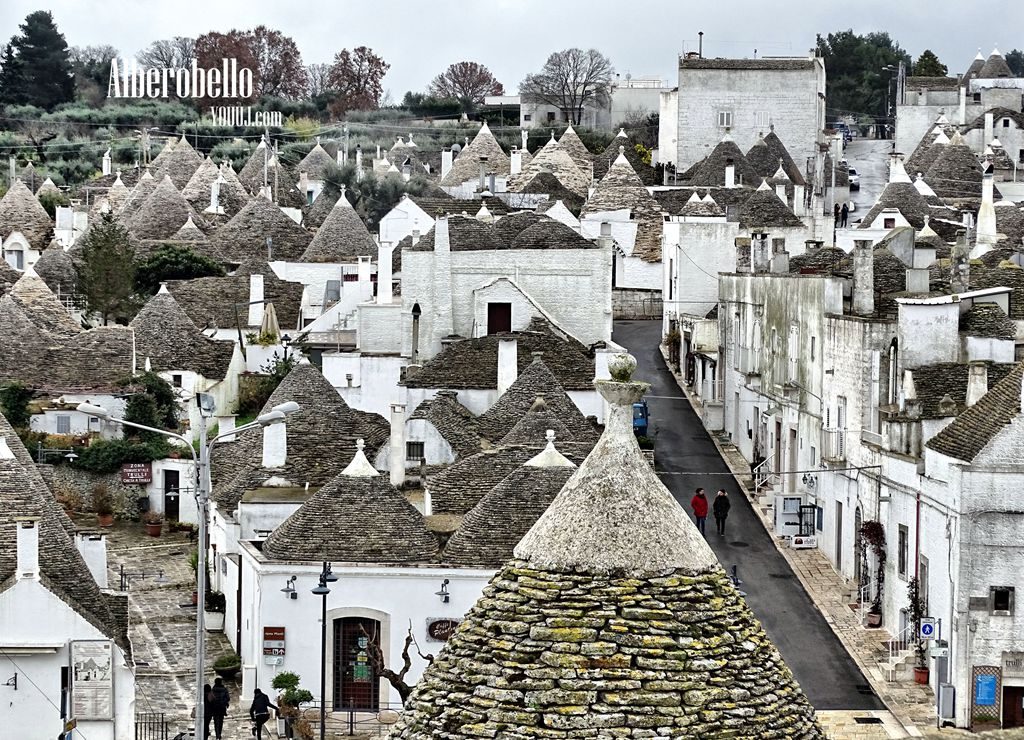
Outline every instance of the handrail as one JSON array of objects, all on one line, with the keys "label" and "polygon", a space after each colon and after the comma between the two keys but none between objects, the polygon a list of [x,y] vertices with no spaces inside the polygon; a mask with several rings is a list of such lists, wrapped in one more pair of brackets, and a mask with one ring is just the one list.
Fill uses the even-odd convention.
[{"label": "handrail", "polygon": [[892,669],[890,681],[895,681],[895,667],[897,660],[901,657],[900,653],[912,648],[912,639],[915,635],[914,624],[910,624],[888,641],[889,665]]},{"label": "handrail", "polygon": [[755,490],[758,491],[766,485],[774,485],[781,480],[781,477],[770,468],[770,464],[774,458],[768,457],[752,469],[751,472],[754,478],[755,486]]}]

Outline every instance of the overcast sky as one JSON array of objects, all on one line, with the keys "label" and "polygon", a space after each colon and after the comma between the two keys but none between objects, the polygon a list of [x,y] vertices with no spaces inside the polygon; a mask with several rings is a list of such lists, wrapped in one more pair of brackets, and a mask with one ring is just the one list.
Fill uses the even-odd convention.
[{"label": "overcast sky", "polygon": [[619,74],[657,75],[672,83],[677,52],[696,48],[697,32],[703,30],[705,55],[734,56],[803,54],[814,45],[815,35],[852,27],[858,33],[886,29],[913,57],[930,47],[953,73],[964,71],[980,46],[986,57],[997,43],[1003,52],[1024,47],[1024,0],[996,0],[985,3],[983,11],[957,0],[851,0],[841,3],[765,0],[717,0],[697,3],[692,0],[411,0],[337,0],[319,3],[285,0],[0,0],[0,38],[7,40],[27,14],[38,9],[51,10],[69,45],[112,44],[128,57],[155,39],[266,25],[294,37],[306,63],[330,61],[336,51],[366,44],[392,65],[383,85],[399,101],[406,90],[422,91],[436,73],[455,61],[470,60],[486,64],[511,93],[525,74],[540,67],[551,51],[573,46],[594,47],[609,56]]}]

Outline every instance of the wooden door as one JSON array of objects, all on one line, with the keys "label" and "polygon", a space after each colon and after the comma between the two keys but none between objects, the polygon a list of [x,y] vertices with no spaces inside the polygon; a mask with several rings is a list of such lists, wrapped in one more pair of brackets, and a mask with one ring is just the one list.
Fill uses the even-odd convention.
[{"label": "wooden door", "polygon": [[1003,700],[1002,704],[1003,716],[1003,729],[1024,727],[1024,687],[1010,686],[1003,687]]},{"label": "wooden door", "polygon": [[163,470],[164,494],[164,516],[167,521],[178,521],[180,516],[180,504],[179,495],[180,473],[176,470]]},{"label": "wooden door", "polygon": [[512,308],[511,303],[487,303],[487,332],[489,336],[500,332],[510,332],[512,329]]},{"label": "wooden door", "polygon": [[379,681],[371,662],[369,648],[371,643],[379,647],[380,633],[380,623],[372,618],[348,617],[334,620],[334,704],[336,710],[356,709],[376,712],[379,708]]}]

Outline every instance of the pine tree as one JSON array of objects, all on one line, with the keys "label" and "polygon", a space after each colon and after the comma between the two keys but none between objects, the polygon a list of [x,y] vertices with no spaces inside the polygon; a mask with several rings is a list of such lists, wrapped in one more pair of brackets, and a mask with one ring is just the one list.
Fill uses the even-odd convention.
[{"label": "pine tree", "polygon": [[84,239],[81,264],[79,268],[79,287],[85,296],[87,310],[100,316],[104,325],[111,319],[128,319],[138,306],[134,283],[135,277],[134,252],[127,229],[111,213],[105,213],[96,223],[91,225]]},{"label": "pine tree", "polygon": [[942,77],[946,76],[948,71],[947,66],[941,63],[936,55],[931,50],[927,49],[921,53],[921,55],[913,66],[913,75],[921,77]]},{"label": "pine tree", "polygon": [[74,96],[74,78],[68,47],[64,37],[57,28],[49,11],[36,11],[28,15],[20,27],[22,34],[14,36],[4,51],[2,60],[3,68],[0,74],[0,100],[5,103],[29,104],[48,109],[72,100]]}]

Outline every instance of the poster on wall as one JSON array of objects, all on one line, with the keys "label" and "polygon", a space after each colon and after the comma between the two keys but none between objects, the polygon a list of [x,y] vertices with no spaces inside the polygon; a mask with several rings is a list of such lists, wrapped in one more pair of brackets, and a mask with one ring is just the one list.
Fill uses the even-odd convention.
[{"label": "poster on wall", "polygon": [[71,713],[74,718],[80,720],[104,720],[113,718],[113,692],[112,643],[108,641],[72,641],[71,646]]}]

